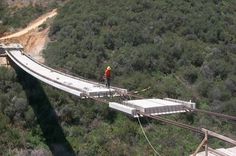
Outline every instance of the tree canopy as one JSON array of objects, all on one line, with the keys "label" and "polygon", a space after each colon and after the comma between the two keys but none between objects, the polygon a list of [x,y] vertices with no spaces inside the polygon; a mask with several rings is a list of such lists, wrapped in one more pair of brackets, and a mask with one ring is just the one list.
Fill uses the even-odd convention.
[{"label": "tree canopy", "polygon": [[[121,0],[112,1],[108,0],[74,0],[59,8],[59,13],[50,29],[50,42],[44,52],[47,65],[57,69],[62,69],[83,77],[99,81],[103,75],[106,66],[110,65],[112,69],[112,85],[124,87],[132,91],[140,91],[141,96],[162,98],[166,97],[175,98],[197,102],[197,108],[209,110],[226,114],[235,115],[236,89],[236,11],[236,1],[204,0]],[[35,149],[42,149],[53,152],[52,147],[63,149],[60,154],[95,155],[153,155],[153,151],[148,145],[136,120],[121,113],[110,110],[107,105],[98,105],[92,100],[78,98],[41,83],[20,70],[0,68],[0,150],[0,155],[9,154],[16,155],[14,151],[20,149],[28,150]],[[157,151],[164,155],[188,155],[194,151],[202,138],[189,131],[144,118],[140,119],[148,136]],[[167,117],[194,126],[207,128],[231,136],[236,136],[235,125],[227,121],[201,114],[188,114],[171,115]],[[210,139],[211,147],[218,147],[227,146],[222,142]],[[0,15],[3,10],[0,4]],[[11,19],[4,16],[8,22]]]}]

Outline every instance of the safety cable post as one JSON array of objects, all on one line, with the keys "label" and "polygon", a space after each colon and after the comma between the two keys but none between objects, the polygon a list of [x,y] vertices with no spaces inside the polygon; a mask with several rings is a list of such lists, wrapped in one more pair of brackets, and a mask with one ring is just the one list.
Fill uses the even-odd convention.
[{"label": "safety cable post", "polygon": [[204,143],[205,149],[205,156],[208,156],[208,131],[205,131],[205,139],[204,137],[205,141],[205,145]]}]

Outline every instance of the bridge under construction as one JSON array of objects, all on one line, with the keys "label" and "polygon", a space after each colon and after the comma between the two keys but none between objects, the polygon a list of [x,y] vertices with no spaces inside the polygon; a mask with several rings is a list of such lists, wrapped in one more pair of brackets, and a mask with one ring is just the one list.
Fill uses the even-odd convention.
[{"label": "bridge under construction", "polygon": [[[196,105],[194,102],[168,98],[161,99],[155,98],[149,98],[137,97],[127,91],[127,89],[116,87],[112,87],[108,88],[103,84],[66,74],[62,72],[58,71],[36,61],[29,55],[24,53],[24,48],[19,44],[11,44],[7,45],[3,44],[0,44],[0,54],[8,57],[18,66],[29,74],[45,83],[64,91],[72,94],[77,96],[81,98],[91,98],[98,101],[108,104],[110,108],[127,114],[135,118],[138,118],[140,125],[141,125],[139,117],[146,117],[158,120],[167,123],[180,127],[188,129],[198,133],[204,134],[205,136],[202,142],[194,153],[193,155],[201,156],[202,155],[208,155],[208,150],[210,155],[236,156],[235,148],[224,149],[220,149],[216,150],[210,148],[207,144],[207,140],[208,136],[212,136],[235,145],[236,145],[236,141],[230,138],[223,136],[202,128],[197,128],[184,124],[173,121],[160,117],[160,115],[181,113],[188,112],[195,112],[206,113],[210,115],[213,115],[231,120],[236,120],[236,117],[203,110],[196,109]],[[127,97],[131,96],[137,98],[133,100],[125,99],[119,102],[115,101],[108,101],[103,99],[103,97],[113,97],[116,96]],[[198,153],[201,147],[205,147],[205,152]]]},{"label": "bridge under construction", "polygon": [[[0,50],[3,54],[4,51],[10,59],[22,69],[34,77],[48,84],[64,91],[75,95],[82,98],[97,98],[115,96],[126,96],[129,92],[125,89],[116,87],[112,87],[108,88],[103,84],[91,81],[81,78],[66,74],[59,71],[55,70],[36,61],[30,56],[24,53],[23,47],[19,44],[11,44],[7,45],[1,44]],[[172,114],[186,112],[186,109],[195,109],[195,103],[173,99],[168,98],[162,99],[147,99],[143,98],[136,100],[125,100],[119,103],[115,102],[109,102],[109,107],[116,110],[126,113],[134,117],[137,117],[139,112],[149,115]]]}]

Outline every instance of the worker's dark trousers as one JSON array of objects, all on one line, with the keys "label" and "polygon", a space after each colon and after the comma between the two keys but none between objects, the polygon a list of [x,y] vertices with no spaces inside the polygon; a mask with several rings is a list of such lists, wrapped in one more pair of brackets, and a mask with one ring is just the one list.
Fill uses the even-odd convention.
[{"label": "worker's dark trousers", "polygon": [[106,84],[107,88],[110,88],[110,78],[108,76],[106,79]]}]

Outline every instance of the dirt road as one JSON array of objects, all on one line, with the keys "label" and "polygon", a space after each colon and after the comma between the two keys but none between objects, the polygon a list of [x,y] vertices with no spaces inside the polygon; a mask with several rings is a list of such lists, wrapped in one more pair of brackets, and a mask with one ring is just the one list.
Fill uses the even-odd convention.
[{"label": "dirt road", "polygon": [[[57,11],[56,9],[52,10],[52,11],[41,16],[37,19],[32,22],[25,28],[18,32],[0,38],[0,42],[7,44],[10,43],[19,43],[24,46],[24,51],[33,57],[33,58],[42,63],[44,62],[44,59],[42,55],[42,51],[46,46],[49,41],[48,32],[49,34],[49,29],[48,27],[43,30],[39,30],[38,27],[44,23],[49,19],[57,15]],[[1,61],[0,59],[0,63],[4,61]]]},{"label": "dirt road", "polygon": [[27,27],[20,31],[10,35],[2,37],[1,39],[0,37],[0,42],[1,40],[5,40],[7,39],[19,37],[26,34],[30,31],[36,28],[41,25],[45,22],[46,22],[46,20],[53,17],[57,15],[57,9],[55,9],[50,12],[40,17],[36,20],[29,24]]}]

